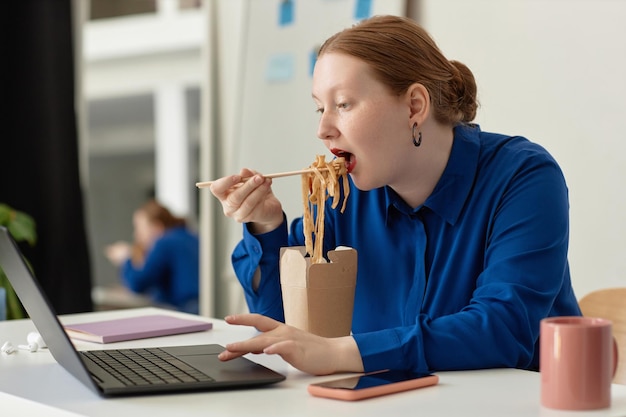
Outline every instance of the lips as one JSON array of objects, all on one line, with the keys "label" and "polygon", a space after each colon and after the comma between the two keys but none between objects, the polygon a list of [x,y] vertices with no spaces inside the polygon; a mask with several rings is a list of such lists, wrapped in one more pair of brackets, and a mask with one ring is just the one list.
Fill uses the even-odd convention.
[{"label": "lips", "polygon": [[340,149],[331,149],[331,151],[335,156],[344,158],[347,171],[350,173],[352,172],[356,164],[356,160],[355,156],[351,153]]}]

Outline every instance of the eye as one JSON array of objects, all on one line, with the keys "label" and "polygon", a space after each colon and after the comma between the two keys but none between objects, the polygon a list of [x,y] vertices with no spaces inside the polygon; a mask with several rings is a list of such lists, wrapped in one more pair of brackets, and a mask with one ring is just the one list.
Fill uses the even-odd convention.
[{"label": "eye", "polygon": [[339,103],[338,105],[337,103],[337,108],[340,109],[345,109],[349,107],[348,103]]},{"label": "eye", "polygon": [[322,114],[324,113],[324,109],[321,107],[319,107],[315,109],[316,113]]}]

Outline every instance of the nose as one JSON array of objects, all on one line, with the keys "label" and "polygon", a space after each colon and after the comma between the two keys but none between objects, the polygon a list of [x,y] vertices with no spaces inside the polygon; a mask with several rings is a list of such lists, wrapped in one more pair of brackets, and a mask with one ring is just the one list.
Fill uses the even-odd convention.
[{"label": "nose", "polygon": [[326,112],[321,115],[318,126],[317,135],[319,139],[326,140],[330,140],[338,136],[338,130],[331,114]]}]

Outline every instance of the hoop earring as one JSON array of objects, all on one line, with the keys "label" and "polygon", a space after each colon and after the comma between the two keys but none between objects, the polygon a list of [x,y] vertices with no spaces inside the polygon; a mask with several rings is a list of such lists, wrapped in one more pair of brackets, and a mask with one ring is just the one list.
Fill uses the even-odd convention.
[{"label": "hoop earring", "polygon": [[412,140],[415,147],[419,147],[421,145],[422,139],[422,132],[420,131],[417,132],[417,138],[416,136],[416,132],[418,125],[419,124],[415,123],[414,124],[412,128]]}]

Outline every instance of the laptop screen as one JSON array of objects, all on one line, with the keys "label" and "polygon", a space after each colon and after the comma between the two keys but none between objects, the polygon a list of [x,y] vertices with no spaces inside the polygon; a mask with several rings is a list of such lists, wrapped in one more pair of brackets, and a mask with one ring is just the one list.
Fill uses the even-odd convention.
[{"label": "laptop screen", "polygon": [[51,305],[25,261],[18,247],[6,227],[0,226],[0,264],[27,312],[49,349],[55,360],[61,364],[64,368],[87,386],[97,392],[99,391],[58,319]]}]

